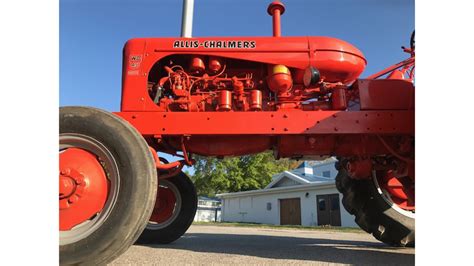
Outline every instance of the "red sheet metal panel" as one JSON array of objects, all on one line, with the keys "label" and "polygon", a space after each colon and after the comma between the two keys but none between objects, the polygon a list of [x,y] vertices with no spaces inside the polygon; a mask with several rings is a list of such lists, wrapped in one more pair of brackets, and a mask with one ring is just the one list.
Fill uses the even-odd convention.
[{"label": "red sheet metal panel", "polygon": [[119,112],[115,113],[130,122],[142,135],[232,135],[236,134],[253,135],[257,134],[272,135],[301,134],[414,134],[414,111],[362,111],[358,112],[340,111],[278,111],[274,112]]},{"label": "red sheet metal panel", "polygon": [[415,105],[415,89],[412,82],[403,80],[388,79],[372,80],[364,79],[357,81],[360,97],[360,104],[361,110],[413,110]]}]

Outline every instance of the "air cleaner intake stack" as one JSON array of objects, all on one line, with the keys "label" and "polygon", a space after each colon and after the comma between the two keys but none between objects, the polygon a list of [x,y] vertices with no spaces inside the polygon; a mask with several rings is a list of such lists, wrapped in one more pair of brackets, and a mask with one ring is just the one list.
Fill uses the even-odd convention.
[{"label": "air cleaner intake stack", "polygon": [[268,6],[267,11],[272,17],[273,19],[273,36],[276,37],[281,37],[281,32],[280,17],[285,11],[285,6],[279,1],[274,1]]}]

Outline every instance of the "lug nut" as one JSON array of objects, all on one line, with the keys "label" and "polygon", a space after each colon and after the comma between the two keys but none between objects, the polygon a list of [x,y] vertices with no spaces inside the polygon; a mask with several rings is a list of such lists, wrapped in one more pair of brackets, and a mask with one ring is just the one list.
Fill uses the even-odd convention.
[{"label": "lug nut", "polygon": [[75,203],[78,199],[77,195],[73,195],[68,199],[68,203],[71,203],[69,204]]},{"label": "lug nut", "polygon": [[61,175],[66,175],[66,176],[70,175],[70,170],[71,169],[67,168],[65,169],[64,169],[60,171]]}]

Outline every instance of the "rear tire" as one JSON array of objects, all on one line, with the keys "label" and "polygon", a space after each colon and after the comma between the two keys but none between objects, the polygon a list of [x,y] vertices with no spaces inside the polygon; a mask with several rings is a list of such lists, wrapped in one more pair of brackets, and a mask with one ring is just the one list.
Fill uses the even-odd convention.
[{"label": "rear tire", "polygon": [[384,197],[374,178],[369,180],[357,180],[351,179],[342,165],[346,165],[343,158],[338,164],[338,174],[336,178],[336,187],[343,195],[342,203],[345,209],[351,214],[355,216],[355,222],[365,231],[371,234],[380,241],[393,246],[415,246],[415,220],[414,213],[402,210],[393,204],[390,204]]},{"label": "rear tire", "polygon": [[[193,183],[185,173],[181,172],[177,175],[163,180],[159,180],[159,184],[169,184],[174,187],[173,189],[174,193],[180,193],[174,197],[179,198],[180,202],[175,204],[175,213],[167,220],[162,222],[161,224],[150,221],[136,243],[143,244],[168,244],[180,238],[188,229],[192,223],[197,209],[197,194]],[[155,204],[159,204],[160,196],[159,192]],[[155,216],[157,213],[153,213]]]},{"label": "rear tire", "polygon": [[[144,229],[153,209],[156,196],[157,180],[155,164],[147,144],[141,135],[127,122],[121,118],[110,113],[99,109],[86,107],[62,107],[59,112],[60,130],[60,148],[66,150],[71,147],[88,150],[80,145],[80,140],[91,141],[104,149],[114,162],[114,168],[103,166],[110,184],[111,177],[115,178],[115,191],[113,200],[108,196],[106,205],[107,213],[96,227],[87,232],[75,235],[85,223],[85,228],[96,218],[91,218],[69,230],[60,231],[60,265],[102,265],[110,262],[126,251],[136,240]],[[94,217],[100,216],[105,211],[105,207]],[[92,151],[99,161],[104,159]],[[79,140],[75,142],[70,139]],[[86,183],[88,187],[91,183]]]}]

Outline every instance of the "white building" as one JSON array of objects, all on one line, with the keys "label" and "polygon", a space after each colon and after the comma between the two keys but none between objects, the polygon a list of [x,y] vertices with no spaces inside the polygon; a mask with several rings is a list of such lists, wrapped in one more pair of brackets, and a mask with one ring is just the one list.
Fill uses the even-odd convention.
[{"label": "white building", "polygon": [[217,199],[214,199],[200,196],[199,198],[198,196],[198,205],[196,213],[194,219],[194,221],[203,222],[220,222],[221,220],[221,201]]},{"label": "white building", "polygon": [[343,207],[341,202],[342,196],[335,187],[335,177],[337,173],[335,166],[336,159],[331,158],[321,162],[314,161],[304,162],[296,169],[289,171],[285,171],[274,176],[272,181],[265,189],[232,193],[219,194],[218,197],[222,199],[222,221],[233,222],[244,222],[283,225],[299,225],[308,226],[327,225],[349,227],[357,227],[353,217]]}]

